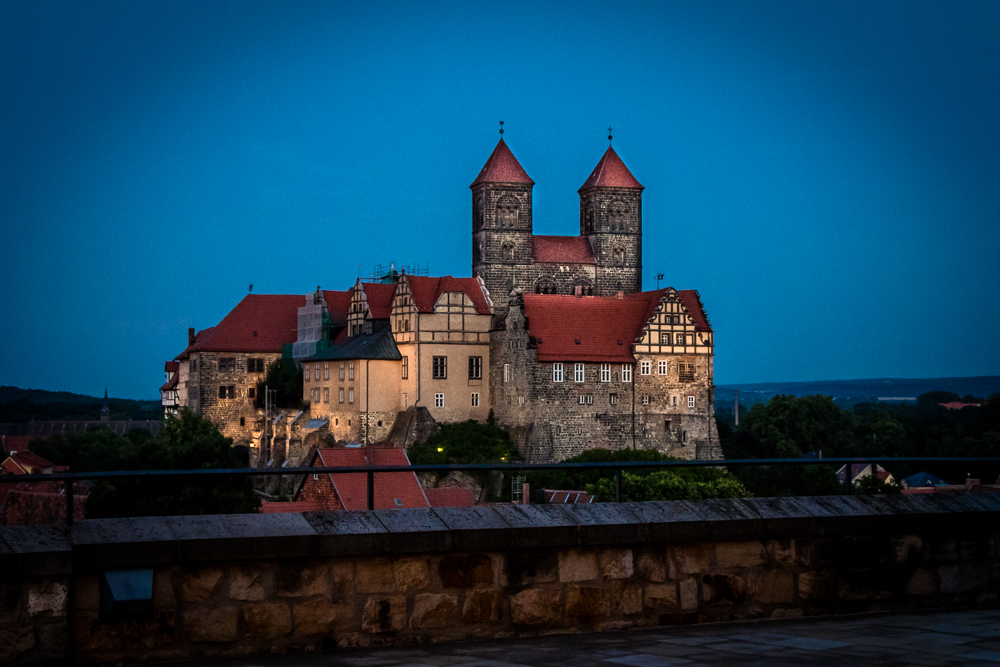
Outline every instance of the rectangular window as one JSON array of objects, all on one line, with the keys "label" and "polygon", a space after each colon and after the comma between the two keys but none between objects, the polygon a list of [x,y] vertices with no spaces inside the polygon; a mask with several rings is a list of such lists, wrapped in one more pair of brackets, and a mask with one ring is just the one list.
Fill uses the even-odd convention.
[{"label": "rectangular window", "polygon": [[680,333],[676,334],[676,344],[679,345],[683,346],[684,344],[684,334]]},{"label": "rectangular window", "polygon": [[503,378],[503,382],[505,383],[509,382],[510,376],[510,364],[506,363],[504,365]]},{"label": "rectangular window", "polygon": [[612,405],[616,405],[618,402],[618,394],[614,393],[610,393],[612,394],[609,394],[609,403]]},{"label": "rectangular window", "polygon": [[478,407],[479,405],[479,401],[480,397],[479,393],[472,393],[471,396],[471,406],[474,407]]},{"label": "rectangular window", "polygon": [[220,385],[219,387],[219,391],[218,396],[221,400],[226,398],[227,391],[225,386]]},{"label": "rectangular window", "polygon": [[585,396],[583,395],[579,395],[578,398],[578,404],[583,405],[585,404]]},{"label": "rectangular window", "polygon": [[694,364],[690,363],[687,364],[683,363],[678,363],[678,378],[679,382],[686,383],[694,382],[695,378],[695,369]]},{"label": "rectangular window", "polygon": [[602,383],[606,383],[611,381],[611,364],[601,364],[600,371],[600,378]]},{"label": "rectangular window", "polygon": [[197,372],[197,359],[192,359],[190,360],[189,365],[189,373],[193,373]]},{"label": "rectangular window", "polygon": [[354,362],[349,362],[348,365],[348,379],[350,380],[354,380],[355,376],[354,369]]},{"label": "rectangular window", "polygon": [[353,388],[349,388],[348,393],[348,402],[352,404],[354,403],[354,390]]},{"label": "rectangular window", "polygon": [[447,379],[447,356],[434,356],[432,362],[432,375],[433,379]]},{"label": "rectangular window", "polygon": [[436,393],[434,399],[434,403],[435,407],[439,408],[444,407],[444,393]]},{"label": "rectangular window", "polygon": [[324,387],[323,390],[323,402],[325,403],[329,403],[329,387]]},{"label": "rectangular window", "polygon": [[575,364],[574,371],[574,381],[577,383],[583,383],[585,380],[585,364],[579,363]]},{"label": "rectangular window", "polygon": [[661,359],[658,363],[658,375],[666,375],[668,370],[667,361]]},{"label": "rectangular window", "polygon": [[402,379],[408,379],[408,356],[402,356]]},{"label": "rectangular window", "polygon": [[665,345],[672,345],[672,334],[667,332],[660,332],[660,344]]},{"label": "rectangular window", "polygon": [[643,395],[642,398],[642,404],[644,405],[648,405],[650,399],[649,395]]},{"label": "rectangular window", "polygon": [[693,396],[688,396],[687,401],[687,407],[690,408],[694,408],[695,406],[695,397]]},{"label": "rectangular window", "polygon": [[482,379],[482,356],[475,356],[473,357],[469,357],[469,363],[468,367],[469,371],[469,379]]},{"label": "rectangular window", "polygon": [[642,375],[651,375],[651,361],[645,360],[640,362],[640,371]]},{"label": "rectangular window", "polygon": [[622,368],[622,375],[621,373],[622,382],[632,382],[632,371],[633,369],[631,365],[623,365]]},{"label": "rectangular window", "polygon": [[323,379],[325,380],[329,380],[329,364],[324,362],[323,367]]},{"label": "rectangular window", "polygon": [[236,368],[236,361],[235,357],[220,357],[218,361],[218,368],[219,372],[234,372]]},{"label": "rectangular window", "polygon": [[254,387],[250,387],[249,389],[248,387],[248,398],[255,398],[255,389]]},{"label": "rectangular window", "polygon": [[343,404],[345,400],[345,395],[344,388],[339,388],[339,403]]},{"label": "rectangular window", "polygon": [[563,375],[564,369],[562,363],[554,363],[552,371],[552,381],[561,383],[563,380]]},{"label": "rectangular window", "polygon": [[586,394],[586,404],[588,405],[592,405],[593,403],[593,396],[592,394],[588,394],[587,396]]},{"label": "rectangular window", "polygon": [[342,363],[339,366],[339,379],[344,381],[345,377],[345,365],[346,364]]}]

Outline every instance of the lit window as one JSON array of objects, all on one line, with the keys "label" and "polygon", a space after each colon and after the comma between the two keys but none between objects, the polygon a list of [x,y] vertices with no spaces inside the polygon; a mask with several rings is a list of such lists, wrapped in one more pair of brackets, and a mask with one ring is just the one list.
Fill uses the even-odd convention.
[{"label": "lit window", "polygon": [[348,367],[348,378],[349,380],[353,380],[355,376],[354,371],[354,362],[349,362]]},{"label": "lit window", "polygon": [[339,379],[344,381],[345,377],[345,364],[341,363],[339,366]]},{"label": "lit window", "polygon": [[324,362],[323,367],[323,379],[325,380],[329,380],[329,364]]},{"label": "lit window", "polygon": [[562,363],[554,363],[552,373],[552,382],[563,382],[563,375],[564,369]]},{"label": "lit window", "polygon": [[348,402],[353,404],[354,402],[354,390],[355,389],[351,388],[348,391]]},{"label": "lit window", "polygon": [[622,368],[622,375],[621,373],[622,382],[632,382],[632,371],[633,369],[631,365],[623,365]]},{"label": "lit window", "polygon": [[402,356],[402,379],[408,379],[408,356]]},{"label": "lit window", "polygon": [[435,407],[439,408],[444,407],[444,394],[442,393],[435,394],[434,403]]},{"label": "lit window", "polygon": [[344,388],[339,388],[339,403],[343,404],[345,400],[345,395]]},{"label": "lit window", "polygon": [[693,396],[688,396],[687,401],[687,407],[692,408],[696,407],[695,406],[695,397]]},{"label": "lit window", "polygon": [[640,362],[640,371],[642,375],[651,375],[651,362],[647,360]]},{"label": "lit window", "polygon": [[510,374],[510,364],[505,363],[504,366],[503,382],[505,383],[509,382]]},{"label": "lit window", "polygon": [[432,375],[433,379],[447,379],[447,356],[434,356],[432,368],[433,372]]},{"label": "lit window", "polygon": [[469,379],[482,379],[482,356],[475,356],[473,357],[469,357],[469,362],[468,366],[469,370]]},{"label": "lit window", "polygon": [[575,364],[574,371],[574,382],[581,383],[585,381],[585,364],[579,363]]},{"label": "lit window", "polygon": [[661,360],[658,363],[658,375],[666,375],[668,370],[667,361]]},{"label": "lit window", "polygon": [[474,407],[478,407],[479,405],[480,394],[478,393],[472,393],[471,396],[471,406]]},{"label": "lit window", "polygon": [[600,370],[600,374],[601,382],[606,383],[611,381],[611,364],[601,364]]}]

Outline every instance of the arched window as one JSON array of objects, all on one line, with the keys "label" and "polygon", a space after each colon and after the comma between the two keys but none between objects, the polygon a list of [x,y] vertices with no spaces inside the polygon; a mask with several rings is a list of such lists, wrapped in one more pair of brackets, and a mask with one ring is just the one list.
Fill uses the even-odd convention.
[{"label": "arched window", "polygon": [[620,266],[624,265],[625,250],[621,247],[616,247],[613,252],[613,260],[615,265]]},{"label": "arched window", "polygon": [[593,284],[588,280],[582,279],[578,279],[574,284],[572,293],[577,296],[593,296]]},{"label": "arched window", "polygon": [[519,204],[516,199],[508,196],[504,196],[497,201],[496,210],[498,225],[502,227],[514,227],[518,224],[519,208]]},{"label": "arched window", "polygon": [[501,255],[502,261],[510,262],[514,262],[514,248],[512,244],[508,243],[503,243],[501,250]]},{"label": "arched window", "polygon": [[558,291],[555,283],[551,279],[543,278],[536,283],[535,290],[535,294],[556,294]]},{"label": "arched window", "polygon": [[613,201],[608,208],[609,223],[611,231],[624,231],[626,226],[628,214],[628,208],[622,201]]}]

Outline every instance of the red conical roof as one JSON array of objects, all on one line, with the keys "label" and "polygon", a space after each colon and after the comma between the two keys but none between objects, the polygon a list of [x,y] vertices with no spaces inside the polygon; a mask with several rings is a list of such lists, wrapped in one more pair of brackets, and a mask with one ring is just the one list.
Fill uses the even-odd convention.
[{"label": "red conical roof", "polygon": [[470,188],[484,182],[505,183],[521,183],[534,185],[534,183],[526,173],[505,143],[502,137],[474,182],[470,186]]},{"label": "red conical roof", "polygon": [[596,187],[614,187],[640,189],[645,189],[635,178],[622,161],[613,148],[609,147],[587,180],[577,192]]}]

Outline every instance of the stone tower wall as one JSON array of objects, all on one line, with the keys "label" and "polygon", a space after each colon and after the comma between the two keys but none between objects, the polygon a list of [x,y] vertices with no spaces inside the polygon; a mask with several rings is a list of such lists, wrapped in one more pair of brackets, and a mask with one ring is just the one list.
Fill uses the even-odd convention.
[{"label": "stone tower wall", "polygon": [[[472,275],[482,277],[498,312],[506,310],[508,294],[514,286],[519,267],[529,266],[532,261],[532,186],[528,184],[514,184],[482,183],[473,189],[473,220]],[[512,203],[516,205],[516,217],[512,218],[510,212]]]}]

